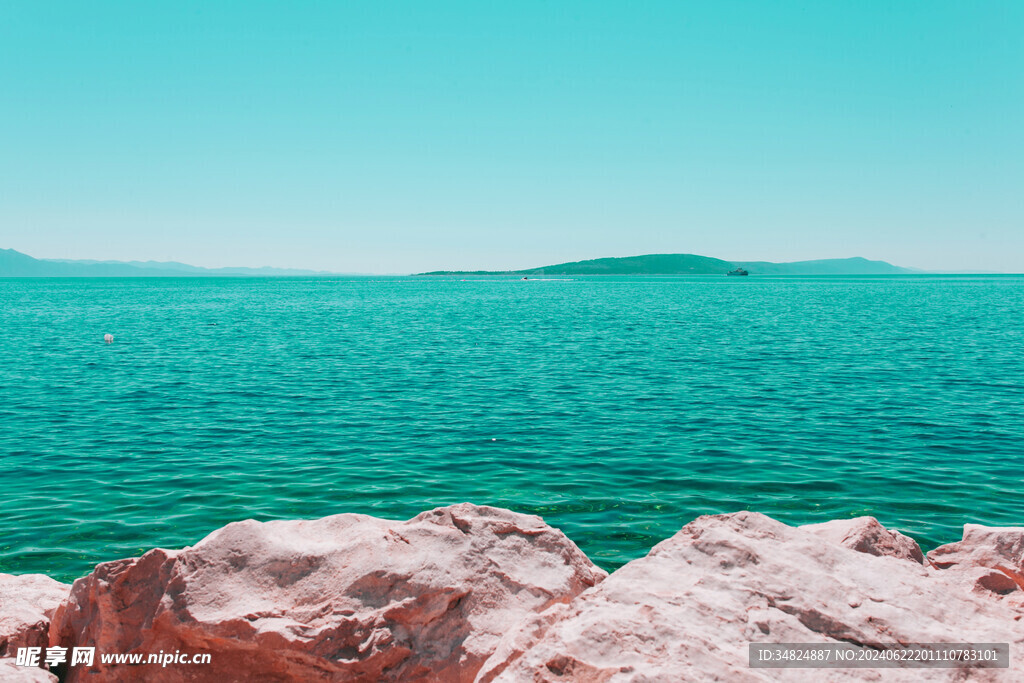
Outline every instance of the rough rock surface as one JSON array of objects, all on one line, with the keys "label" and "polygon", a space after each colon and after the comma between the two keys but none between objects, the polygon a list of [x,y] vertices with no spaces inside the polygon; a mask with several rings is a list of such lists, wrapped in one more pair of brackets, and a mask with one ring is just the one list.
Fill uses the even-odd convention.
[{"label": "rough rock surface", "polygon": [[51,618],[62,601],[67,597],[71,587],[41,574],[30,574],[20,575],[0,574],[0,657],[14,656],[19,647],[45,647],[48,643],[48,630]]},{"label": "rough rock surface", "polygon": [[57,683],[58,679],[56,676],[41,668],[17,666],[13,658],[4,657],[0,659],[0,682],[5,683]]},{"label": "rough rock surface", "polygon": [[812,532],[826,540],[860,552],[878,556],[890,556],[910,560],[920,564],[924,563],[924,556],[918,543],[913,539],[896,531],[887,529],[873,517],[864,516],[858,518],[834,520],[822,523],[803,525],[799,528]]},{"label": "rough rock surface", "polygon": [[[569,600],[606,577],[571,541],[536,517],[493,508],[462,504],[426,512],[404,523],[348,513],[309,521],[238,522],[214,532],[193,547],[178,551],[153,550],[138,558],[105,563],[74,583],[69,600],[53,618],[50,641],[66,647],[95,646],[98,653],[211,652],[211,665],[180,665],[159,669],[159,681],[251,681],[256,671],[260,681],[470,681],[510,626],[527,615]],[[68,681],[147,680],[144,666],[71,667]]]},{"label": "rough rock surface", "polygon": [[700,517],[641,559],[631,562],[571,602],[528,617],[508,634],[481,670],[478,682],[567,681],[594,683],[608,681],[827,681],[872,680],[893,681],[1024,680],[1024,664],[1017,655],[1012,670],[902,669],[755,669],[748,667],[748,643],[847,643],[1010,642],[1011,654],[1024,652],[1024,625],[1004,603],[971,593],[936,572],[904,558],[857,552],[810,530],[791,527],[754,512]]},{"label": "rough rock surface", "polygon": [[996,598],[1019,610],[1024,611],[1024,527],[988,527],[972,524],[965,524],[962,541],[938,547],[927,554],[928,564],[945,578],[958,583],[973,592],[991,598]]}]

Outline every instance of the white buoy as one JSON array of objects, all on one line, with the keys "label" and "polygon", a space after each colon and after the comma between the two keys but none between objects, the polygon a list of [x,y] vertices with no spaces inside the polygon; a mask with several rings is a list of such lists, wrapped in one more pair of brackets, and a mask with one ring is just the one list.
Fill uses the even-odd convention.
[{"label": "white buoy", "polygon": [[115,337],[111,334],[108,333],[104,335],[104,341],[108,344],[113,342],[114,338]]}]

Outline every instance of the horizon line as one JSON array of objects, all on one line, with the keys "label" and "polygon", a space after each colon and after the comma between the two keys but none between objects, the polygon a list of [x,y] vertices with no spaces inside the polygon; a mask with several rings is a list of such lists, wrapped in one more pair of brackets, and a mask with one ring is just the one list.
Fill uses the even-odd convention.
[{"label": "horizon line", "polygon": [[[572,263],[582,263],[599,260],[636,258],[648,256],[695,256],[720,260],[732,264],[746,265],[757,263],[784,265],[830,261],[860,260],[883,263],[915,272],[903,274],[943,275],[1007,275],[1024,274],[997,270],[948,269],[928,270],[894,264],[888,261],[860,256],[829,257],[786,261],[770,261],[758,259],[726,259],[688,252],[652,252],[619,256],[602,256],[522,268],[492,269],[437,269],[414,272],[370,272],[336,271],[289,266],[262,265],[258,266],[229,265],[213,266],[200,266],[177,260],[137,259],[128,260],[85,258],[58,258],[38,257],[7,247],[0,250],[21,255],[40,262],[91,265],[122,265],[139,267],[143,264],[178,266],[200,269],[205,271],[244,270],[306,271],[287,274],[268,273],[267,276],[325,277],[332,276],[356,276],[360,277],[383,276],[392,277],[437,274],[512,274],[521,271],[552,267]],[[188,273],[177,273],[175,277],[188,277]],[[71,275],[55,277],[91,277]],[[243,276],[247,274],[228,274]]]}]

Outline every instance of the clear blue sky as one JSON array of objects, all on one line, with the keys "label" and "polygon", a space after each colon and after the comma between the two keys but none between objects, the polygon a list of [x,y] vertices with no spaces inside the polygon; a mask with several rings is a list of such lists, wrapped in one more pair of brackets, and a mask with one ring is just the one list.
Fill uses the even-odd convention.
[{"label": "clear blue sky", "polygon": [[269,265],[357,272],[406,272],[426,269],[524,267],[585,258],[658,252],[688,252],[738,260],[791,260],[859,255],[927,269],[1024,270],[1024,2],[867,1],[863,2],[596,2],[146,2],[23,2],[0,2],[0,244],[38,257],[177,260],[202,265]]}]

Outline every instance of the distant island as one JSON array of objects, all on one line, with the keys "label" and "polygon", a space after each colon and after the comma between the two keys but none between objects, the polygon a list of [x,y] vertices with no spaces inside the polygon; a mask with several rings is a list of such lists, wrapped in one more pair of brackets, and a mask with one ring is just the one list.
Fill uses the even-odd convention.
[{"label": "distant island", "polygon": [[[723,275],[737,268],[745,269],[752,275],[887,275],[910,274],[923,272],[861,257],[777,263],[760,261],[731,261],[691,254],[652,254],[639,256],[600,258],[519,270],[499,271],[435,271],[415,274],[423,276],[505,275],[509,276],[624,275]],[[339,275],[333,272],[265,267],[256,268],[240,267],[206,268],[177,262],[38,259],[12,249],[0,249],[0,277],[216,277],[239,276],[316,276]]]},{"label": "distant island", "polygon": [[69,260],[37,259],[12,249],[0,249],[0,277],[180,277],[184,276],[205,277],[232,276],[299,276],[332,275],[329,272],[265,267],[255,268],[237,267],[207,268],[175,262],[139,261],[124,262],[119,261]]},{"label": "distant island", "polygon": [[870,260],[860,257],[803,261],[785,263],[732,261],[691,254],[652,254],[638,256],[601,258],[512,271],[435,271],[418,274],[426,276],[461,275],[520,275],[524,276],[563,275],[686,275],[725,274],[737,268],[743,268],[753,275],[889,275],[918,273],[922,271],[896,266],[886,262]]}]

